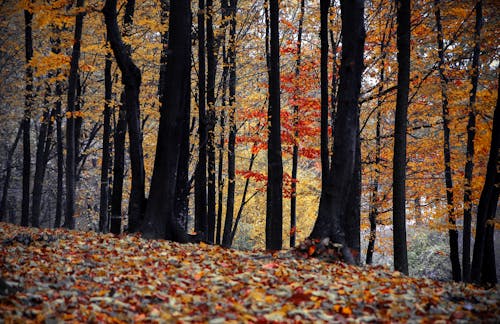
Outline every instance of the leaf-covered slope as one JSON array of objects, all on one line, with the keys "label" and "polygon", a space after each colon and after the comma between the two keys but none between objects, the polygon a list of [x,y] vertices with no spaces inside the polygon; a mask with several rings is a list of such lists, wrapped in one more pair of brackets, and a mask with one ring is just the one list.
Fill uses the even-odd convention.
[{"label": "leaf-covered slope", "polygon": [[49,319],[83,322],[202,322],[221,323],[230,321],[243,322],[343,321],[355,318],[361,321],[391,320],[396,322],[464,319],[471,322],[490,321],[500,318],[499,289],[485,291],[475,287],[407,277],[381,268],[362,268],[312,259],[303,259],[288,252],[272,255],[256,252],[243,252],[202,244],[182,245],[165,241],[148,241],[135,236],[116,237],[88,232],[24,228],[0,222],[0,276],[10,289],[0,291],[0,313],[6,323],[12,320],[42,322]]}]

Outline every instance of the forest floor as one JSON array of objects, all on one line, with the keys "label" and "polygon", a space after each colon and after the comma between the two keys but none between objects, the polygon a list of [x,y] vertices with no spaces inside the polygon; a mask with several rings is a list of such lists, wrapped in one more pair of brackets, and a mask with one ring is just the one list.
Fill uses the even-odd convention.
[{"label": "forest floor", "polygon": [[126,323],[137,322],[206,322],[210,323],[243,322],[352,322],[433,322],[439,320],[455,322],[496,322],[500,317],[500,286],[487,290],[470,285],[438,282],[426,279],[408,277],[381,267],[358,267],[311,258],[306,258],[290,251],[268,254],[261,252],[245,252],[202,244],[179,244],[166,241],[146,240],[134,235],[113,236],[87,232],[26,228],[0,222],[0,323],[31,322],[57,323],[61,321]]}]

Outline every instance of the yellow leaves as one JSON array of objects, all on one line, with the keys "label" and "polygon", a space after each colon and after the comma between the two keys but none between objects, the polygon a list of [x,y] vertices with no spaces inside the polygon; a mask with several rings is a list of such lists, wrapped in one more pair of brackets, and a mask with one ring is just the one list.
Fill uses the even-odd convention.
[{"label": "yellow leaves", "polygon": [[85,113],[81,111],[78,111],[70,112],[69,111],[65,113],[65,116],[67,119],[72,118],[83,118],[85,117]]},{"label": "yellow leaves", "polygon": [[66,68],[69,66],[70,58],[69,56],[62,53],[57,54],[52,52],[44,55],[38,52],[35,52],[30,62],[30,66],[34,68],[34,76],[39,77],[46,76],[50,72],[54,72],[58,69]]}]

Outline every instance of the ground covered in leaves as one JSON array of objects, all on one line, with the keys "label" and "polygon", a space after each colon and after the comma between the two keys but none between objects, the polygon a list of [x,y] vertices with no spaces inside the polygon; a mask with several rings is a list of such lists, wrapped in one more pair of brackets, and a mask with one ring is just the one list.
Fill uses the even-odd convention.
[{"label": "ground covered in leaves", "polygon": [[206,322],[212,323],[241,322],[348,322],[354,320],[361,322],[433,322],[437,320],[465,322],[494,322],[500,318],[500,293],[498,287],[486,291],[470,285],[445,283],[408,277],[382,268],[362,268],[310,258],[304,258],[291,252],[283,252],[272,255],[261,252],[244,252],[200,244],[182,245],[165,241],[145,240],[133,235],[117,237],[86,232],[24,228],[0,222],[0,315],[5,323],[34,321],[55,323],[59,321],[128,323],[133,322]]}]

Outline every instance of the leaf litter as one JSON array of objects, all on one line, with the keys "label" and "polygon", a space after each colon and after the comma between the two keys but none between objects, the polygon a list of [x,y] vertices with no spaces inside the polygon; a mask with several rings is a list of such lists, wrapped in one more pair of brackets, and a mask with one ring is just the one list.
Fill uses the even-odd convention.
[{"label": "leaf litter", "polygon": [[500,317],[500,293],[498,285],[488,290],[468,284],[446,283],[428,279],[408,277],[383,267],[358,267],[316,258],[306,258],[303,254],[290,251],[271,253],[259,251],[241,251],[203,244],[182,244],[160,240],[145,240],[136,235],[115,235],[52,229],[25,228],[0,222],[0,277],[8,289],[0,289],[0,322],[11,323],[103,322],[112,323],[174,323],[179,322],[234,323],[249,322],[258,323],[325,322],[337,323],[358,322],[374,323],[385,322],[464,322],[497,322]]}]

